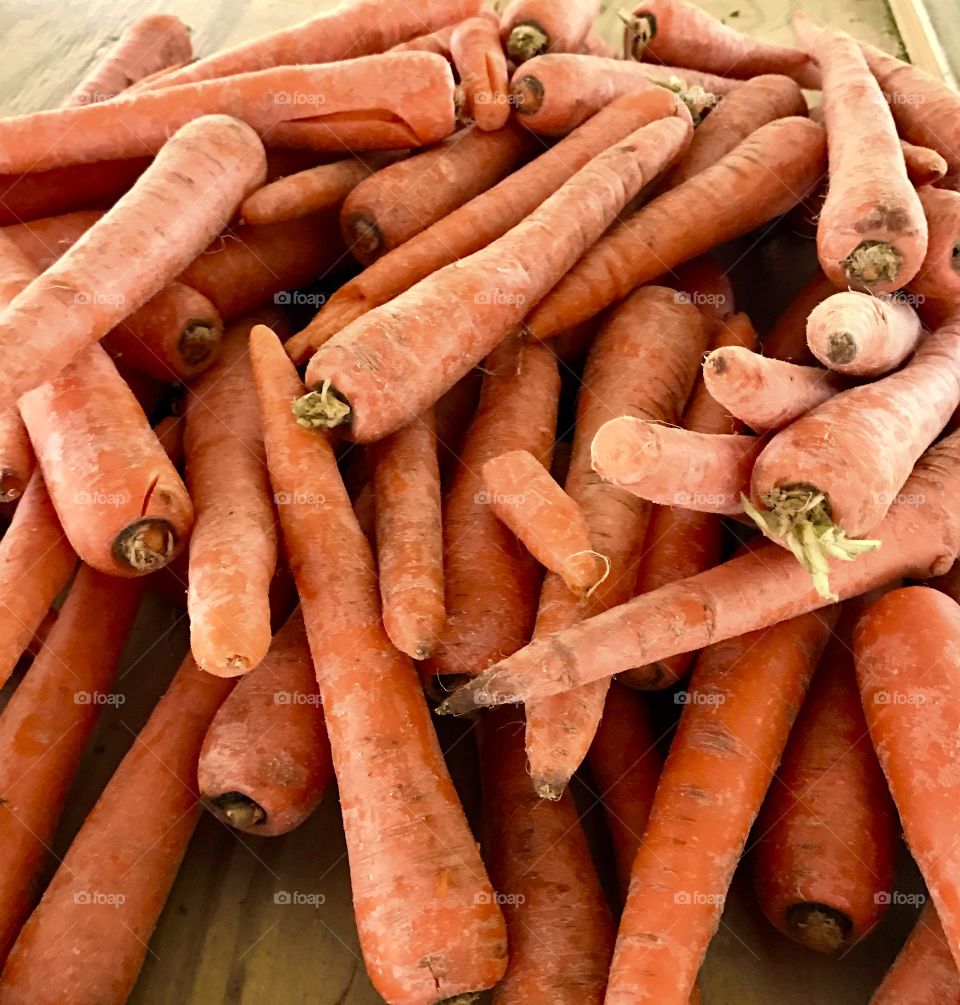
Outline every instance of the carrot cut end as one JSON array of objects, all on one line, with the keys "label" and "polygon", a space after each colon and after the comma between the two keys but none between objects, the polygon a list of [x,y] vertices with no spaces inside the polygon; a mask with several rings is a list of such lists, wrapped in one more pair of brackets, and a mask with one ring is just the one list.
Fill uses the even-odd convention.
[{"label": "carrot cut end", "polygon": [[245,830],[264,824],[267,820],[267,814],[261,805],[242,793],[233,791],[224,793],[208,802],[209,806],[216,815],[227,822],[236,829]]},{"label": "carrot cut end", "polygon": [[653,40],[657,32],[657,21],[655,15],[650,12],[640,12],[632,13],[627,10],[619,10],[618,15],[625,27],[624,36],[624,47],[625,57],[638,61],[642,61],[642,54],[647,45]]},{"label": "carrot cut end", "polygon": [[853,927],[850,917],[827,905],[816,903],[793,904],[786,912],[786,924],[795,939],[810,949],[823,953],[834,953],[847,946]]},{"label": "carrot cut end", "polygon": [[19,499],[25,489],[25,485],[23,480],[19,473],[9,468],[5,468],[0,471],[0,502],[11,502]]},{"label": "carrot cut end", "polygon": [[554,781],[550,781],[542,779],[534,779],[534,783],[536,791],[539,797],[551,801],[559,801],[562,797],[566,786],[566,782]]},{"label": "carrot cut end", "polygon": [[549,43],[549,39],[546,33],[540,25],[532,21],[518,24],[511,30],[507,43],[507,51],[509,56],[515,63],[520,64],[546,51]]},{"label": "carrot cut end", "polygon": [[329,380],[323,383],[321,389],[309,392],[293,402],[292,409],[299,425],[309,428],[333,429],[348,421],[351,413],[350,406],[332,389]]},{"label": "carrot cut end", "polygon": [[854,249],[848,257],[841,264],[844,270],[844,274],[851,286],[869,289],[874,285],[894,283],[901,270],[903,263],[903,255],[897,248],[888,242],[864,241]]},{"label": "carrot cut end", "polygon": [[221,332],[207,323],[200,321],[190,321],[185,327],[178,341],[178,351],[185,364],[194,369],[200,370],[211,363],[221,340]]},{"label": "carrot cut end", "polygon": [[176,551],[177,536],[172,526],[167,520],[155,518],[146,518],[126,527],[117,537],[113,546],[113,554],[120,562],[142,574],[148,573],[163,567],[173,558]]}]

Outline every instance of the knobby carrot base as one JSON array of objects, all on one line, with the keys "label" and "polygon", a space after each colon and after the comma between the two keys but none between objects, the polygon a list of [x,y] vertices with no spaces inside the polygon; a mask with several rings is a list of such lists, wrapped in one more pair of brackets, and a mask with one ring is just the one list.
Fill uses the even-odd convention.
[{"label": "knobby carrot base", "polygon": [[126,527],[114,541],[112,550],[116,558],[138,572],[148,572],[165,566],[175,553],[177,545],[177,535],[171,523],[165,519],[147,518]]}]

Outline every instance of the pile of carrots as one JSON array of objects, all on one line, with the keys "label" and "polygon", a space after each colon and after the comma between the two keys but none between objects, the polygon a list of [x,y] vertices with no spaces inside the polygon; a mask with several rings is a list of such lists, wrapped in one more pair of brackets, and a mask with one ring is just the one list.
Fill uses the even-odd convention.
[{"label": "pile of carrots", "polygon": [[[489,988],[500,1005],[680,1005],[701,1000],[697,980],[738,864],[747,856],[759,909],[779,932],[814,951],[841,955],[880,926],[894,892],[893,865],[901,830],[930,897],[873,1005],[960,1004],[960,862],[955,851],[960,731],[960,94],[898,58],[796,14],[795,48],[759,42],[682,0],[649,0],[625,11],[622,50],[595,31],[600,0],[511,0],[495,12],[478,0],[349,0],[329,13],[200,59],[179,19],[155,14],[134,23],[57,108],[0,121],[0,668],[9,697],[0,715],[0,1005],[109,1005],[126,1001],[201,813],[251,835],[279,836],[302,824],[337,783],[360,944],[371,983],[390,1005],[464,1004]],[[191,650],[48,881],[50,846],[145,591],[161,592],[189,615]],[[817,271],[761,339],[720,262],[756,257],[790,229],[816,238]],[[472,833],[435,732],[433,714],[473,715],[483,792],[482,835]],[[596,793],[617,868],[605,889],[569,785],[576,776]],[[673,689],[680,721],[665,723],[643,693]]]}]

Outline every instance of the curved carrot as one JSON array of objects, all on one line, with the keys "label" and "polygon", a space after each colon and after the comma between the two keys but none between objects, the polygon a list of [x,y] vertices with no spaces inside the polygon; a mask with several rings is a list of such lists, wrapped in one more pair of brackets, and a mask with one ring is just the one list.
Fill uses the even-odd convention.
[{"label": "curved carrot", "polygon": [[519,64],[545,52],[578,53],[582,46],[601,7],[600,0],[511,0],[503,10],[500,20],[500,35],[507,53],[512,61]]},{"label": "curved carrot", "polygon": [[[677,157],[689,141],[693,127],[679,115],[652,122],[591,161],[518,226],[467,259],[441,269],[382,308],[369,313],[320,348],[307,367],[307,382],[314,392],[295,404],[297,417],[308,424],[328,428],[345,423],[350,438],[362,443],[379,439],[401,427],[431,404],[512,330],[602,232],[624,205]],[[545,247],[542,235],[549,232],[553,238]],[[592,207],[585,218],[582,208]],[[450,303],[459,305],[451,314]]]},{"label": "curved carrot", "polygon": [[313,665],[301,613],[296,611],[277,634],[264,660],[236,686],[214,717],[205,735],[198,763],[198,788],[206,806],[225,823],[253,835],[268,836],[282,835],[300,825],[316,808],[332,781],[333,769]]},{"label": "curved carrot", "polygon": [[809,314],[821,302],[837,292],[836,287],[818,268],[813,275],[799,290],[771,330],[761,341],[764,355],[773,359],[801,365],[807,365],[816,363],[807,343],[806,326]]},{"label": "curved carrot", "polygon": [[916,187],[923,203],[923,188],[930,186],[944,178],[948,171],[948,165],[945,158],[938,152],[929,148],[913,144],[901,138],[900,143],[908,176],[912,184]]},{"label": "curved carrot", "polygon": [[434,31],[419,35],[390,47],[387,52],[419,51],[432,52],[452,62],[452,55],[450,51],[450,40],[453,32],[460,22],[455,22],[446,25]]},{"label": "curved carrot", "polygon": [[464,96],[464,113],[476,123],[479,129],[488,131],[501,129],[507,122],[511,109],[509,101],[509,80],[506,60],[500,42],[496,21],[490,17],[479,16],[467,20],[456,26],[450,37],[450,50]]},{"label": "curved carrot", "polygon": [[960,977],[940,921],[932,902],[928,901],[905,944],[870,1001],[870,1005],[937,1005],[960,1001]]},{"label": "curved carrot", "polygon": [[[394,648],[383,631],[372,554],[352,511],[327,439],[296,424],[287,407],[303,386],[275,336],[265,327],[255,327],[250,345],[273,491],[295,495],[308,483],[323,492],[279,508],[283,536],[297,585],[325,714],[342,807],[359,941],[373,984],[382,996],[397,1005],[425,1005],[492,986],[505,972],[505,925],[440,751],[417,677],[409,660]],[[330,582],[335,581],[339,603],[330,603]]]},{"label": "curved carrot", "polygon": [[960,192],[929,187],[918,190],[918,194],[928,222],[929,236],[927,254],[918,273],[909,284],[909,292],[918,296],[939,299],[952,299],[960,296]]},{"label": "curved carrot", "polygon": [[775,121],[761,127],[713,166],[658,197],[603,235],[528,316],[524,323],[533,337],[546,338],[589,318],[639,285],[723,242],[743,234],[787,211],[819,179],[824,167],[825,143],[823,129],[806,119],[793,117]]}]

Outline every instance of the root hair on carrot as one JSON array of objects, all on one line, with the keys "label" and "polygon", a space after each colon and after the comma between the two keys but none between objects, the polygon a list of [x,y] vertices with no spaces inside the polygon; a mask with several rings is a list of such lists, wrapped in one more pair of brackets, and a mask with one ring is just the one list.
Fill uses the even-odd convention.
[{"label": "root hair on carrot", "polygon": [[602,575],[586,593],[585,596],[588,600],[610,576],[612,566],[609,557],[592,549],[574,553],[568,556],[567,562],[570,563],[575,559],[583,555],[591,555],[597,557],[604,565],[604,571]]},{"label": "root hair on carrot", "polygon": [[349,406],[330,385],[328,380],[322,384],[320,391],[310,391],[292,403],[292,410],[300,425],[309,428],[322,428],[331,429],[349,421],[351,410]]},{"label": "root hair on carrot", "polygon": [[137,571],[148,572],[166,565],[176,550],[177,536],[170,522],[164,519],[147,518],[129,525],[119,534],[114,542],[113,549],[115,557]]}]

